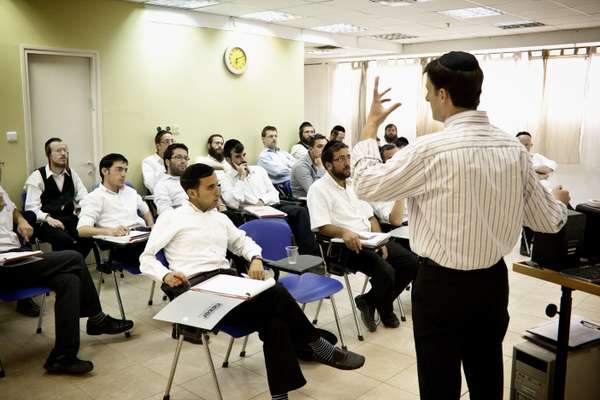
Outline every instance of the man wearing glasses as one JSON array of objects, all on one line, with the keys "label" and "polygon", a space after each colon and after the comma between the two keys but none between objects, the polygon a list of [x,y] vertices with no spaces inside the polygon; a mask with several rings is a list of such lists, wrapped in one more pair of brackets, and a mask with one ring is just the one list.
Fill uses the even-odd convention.
[{"label": "man wearing glasses", "polygon": [[187,166],[189,160],[188,151],[188,147],[182,143],[174,143],[167,147],[164,153],[164,162],[167,173],[159,180],[154,189],[154,201],[156,205],[158,216],[167,211],[176,208],[184,204],[188,197],[180,183],[180,178]]},{"label": "man wearing glasses", "polygon": [[145,158],[142,163],[142,167],[143,183],[150,193],[153,193],[154,187],[161,177],[165,175],[165,167],[163,159],[164,153],[168,146],[174,143],[174,139],[168,126],[164,129],[157,127],[157,132],[155,136],[155,140],[156,153]]}]

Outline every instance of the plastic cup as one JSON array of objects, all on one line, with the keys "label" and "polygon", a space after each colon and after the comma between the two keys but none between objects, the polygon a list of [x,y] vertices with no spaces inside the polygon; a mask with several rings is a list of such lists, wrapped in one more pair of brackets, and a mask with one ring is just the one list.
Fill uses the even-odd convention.
[{"label": "plastic cup", "polygon": [[298,246],[286,246],[287,257],[289,265],[290,264],[296,264],[297,262],[298,257],[299,253],[298,252]]}]

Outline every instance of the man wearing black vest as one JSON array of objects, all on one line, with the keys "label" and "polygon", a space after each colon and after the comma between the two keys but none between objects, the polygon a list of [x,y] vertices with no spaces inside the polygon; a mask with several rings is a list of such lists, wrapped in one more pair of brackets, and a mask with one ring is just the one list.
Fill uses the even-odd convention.
[{"label": "man wearing black vest", "polygon": [[51,138],[45,142],[45,153],[48,159],[48,164],[34,171],[28,178],[25,185],[26,189],[25,210],[32,220],[35,213],[35,229],[36,236],[42,241],[50,243],[54,251],[69,250],[79,251],[85,259],[91,248],[91,240],[79,237],[77,230],[78,217],[75,213],[75,205],[87,195],[87,191],[78,175],[68,167],[68,149],[65,143],[59,138]]}]

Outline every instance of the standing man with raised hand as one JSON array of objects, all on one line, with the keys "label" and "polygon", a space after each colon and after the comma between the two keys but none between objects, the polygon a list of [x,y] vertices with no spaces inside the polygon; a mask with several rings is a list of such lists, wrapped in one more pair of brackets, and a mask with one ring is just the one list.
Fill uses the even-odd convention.
[{"label": "standing man with raised hand", "polygon": [[516,139],[490,124],[486,113],[477,109],[484,75],[475,57],[466,52],[451,52],[431,61],[425,68],[427,95],[434,119],[445,123],[444,130],[424,137],[382,165],[376,139],[377,129],[401,103],[383,106],[391,100],[383,96],[391,90],[378,91],[379,78],[375,81],[373,101],[360,141],[353,149],[353,166],[354,188],[359,197],[368,201],[384,201],[407,198],[410,223],[411,248],[419,256],[420,266],[412,291],[413,323],[421,399],[459,399],[461,382],[460,366],[463,365],[471,400],[501,400],[503,393],[503,370],[502,343],[508,324],[508,273],[503,257],[512,251],[523,224],[542,232],[557,232],[566,223],[569,192],[555,188],[552,194],[544,189],[537,178],[527,151]]}]

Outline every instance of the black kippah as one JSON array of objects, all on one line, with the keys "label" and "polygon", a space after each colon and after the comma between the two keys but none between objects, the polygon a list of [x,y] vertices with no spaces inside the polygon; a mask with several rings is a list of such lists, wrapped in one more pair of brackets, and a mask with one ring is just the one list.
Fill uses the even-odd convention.
[{"label": "black kippah", "polygon": [[459,71],[474,71],[478,69],[479,65],[477,60],[472,54],[460,51],[452,51],[441,56],[438,60],[438,62],[447,68],[452,70]]}]

